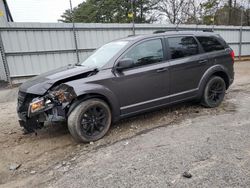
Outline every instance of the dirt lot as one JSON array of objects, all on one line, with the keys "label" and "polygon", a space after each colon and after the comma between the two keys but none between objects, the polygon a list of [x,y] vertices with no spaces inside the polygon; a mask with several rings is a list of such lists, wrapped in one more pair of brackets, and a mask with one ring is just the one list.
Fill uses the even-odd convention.
[{"label": "dirt lot", "polygon": [[[17,89],[8,90],[0,90],[0,151],[0,187],[111,187],[151,187],[155,186],[160,187],[172,186],[177,187],[250,187],[250,119],[249,115],[250,111],[249,105],[250,101],[250,62],[235,63],[236,75],[236,81],[227,93],[225,101],[218,109],[206,109],[194,104],[189,103],[171,107],[125,120],[114,125],[107,136],[99,141],[89,144],[77,144],[71,137],[65,125],[46,125],[45,129],[37,131],[37,135],[23,135],[17,122],[16,107],[16,97]],[[190,179],[185,179],[181,175],[184,171],[188,171],[194,176]]]}]

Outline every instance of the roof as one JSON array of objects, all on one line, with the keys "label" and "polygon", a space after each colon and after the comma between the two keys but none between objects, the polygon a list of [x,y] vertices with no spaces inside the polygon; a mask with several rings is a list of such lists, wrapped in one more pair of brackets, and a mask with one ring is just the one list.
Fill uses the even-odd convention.
[{"label": "roof", "polygon": [[122,39],[124,40],[131,41],[135,41],[144,39],[154,37],[161,36],[159,37],[164,36],[170,36],[175,35],[173,36],[184,35],[203,36],[207,36],[216,35],[216,34],[212,32],[202,31],[167,31],[165,32],[153,34],[149,34],[137,35],[129,36],[125,38]]}]

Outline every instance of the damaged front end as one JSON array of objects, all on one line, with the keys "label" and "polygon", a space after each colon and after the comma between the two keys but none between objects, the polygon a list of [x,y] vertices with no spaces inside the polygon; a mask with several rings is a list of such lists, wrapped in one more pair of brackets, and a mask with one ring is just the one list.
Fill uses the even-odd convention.
[{"label": "damaged front end", "polygon": [[73,88],[65,84],[61,84],[48,91],[45,95],[41,96],[31,94],[27,93],[19,92],[18,97],[18,104],[17,109],[18,115],[20,119],[19,121],[20,125],[24,128],[26,132],[34,132],[34,130],[42,127],[45,121],[55,122],[66,121],[66,110],[69,106],[69,105],[76,96],[75,92]]}]

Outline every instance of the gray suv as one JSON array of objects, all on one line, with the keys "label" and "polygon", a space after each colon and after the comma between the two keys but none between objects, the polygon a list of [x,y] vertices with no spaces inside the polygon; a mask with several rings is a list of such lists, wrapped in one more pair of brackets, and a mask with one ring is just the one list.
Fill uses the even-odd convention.
[{"label": "gray suv", "polygon": [[113,41],[99,48],[81,64],[71,65],[40,75],[26,82],[20,86],[19,90],[17,111],[20,119],[19,121],[25,132],[28,133],[42,127],[45,121],[50,121],[55,122],[62,121],[66,121],[70,132],[77,141],[84,142],[88,142],[97,140],[101,138],[106,134],[110,127],[111,123],[127,117],[176,103],[192,100],[199,100],[203,106],[211,108],[219,106],[224,98],[225,92],[233,82],[234,76],[234,52],[219,35],[209,32],[188,32],[181,31],[177,32],[166,32],[157,34],[133,36],[118,40]]}]

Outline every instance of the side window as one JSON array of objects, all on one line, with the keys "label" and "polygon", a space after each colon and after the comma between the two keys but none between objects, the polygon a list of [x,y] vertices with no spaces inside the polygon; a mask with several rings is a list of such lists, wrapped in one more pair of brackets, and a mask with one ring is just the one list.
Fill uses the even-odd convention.
[{"label": "side window", "polygon": [[176,59],[185,57],[195,55],[199,53],[199,49],[198,44],[194,38],[189,36],[185,36],[187,37],[171,37],[167,39],[168,41],[169,47],[170,49],[171,59]]},{"label": "side window", "polygon": [[225,49],[223,45],[215,38],[211,37],[197,37],[198,42],[199,41],[203,48],[205,52],[209,52],[222,50]]},{"label": "side window", "polygon": [[125,54],[123,58],[130,58],[134,60],[135,66],[141,66],[156,63],[163,61],[163,51],[161,39],[154,39],[152,40],[143,42],[139,44],[131,49]]}]

